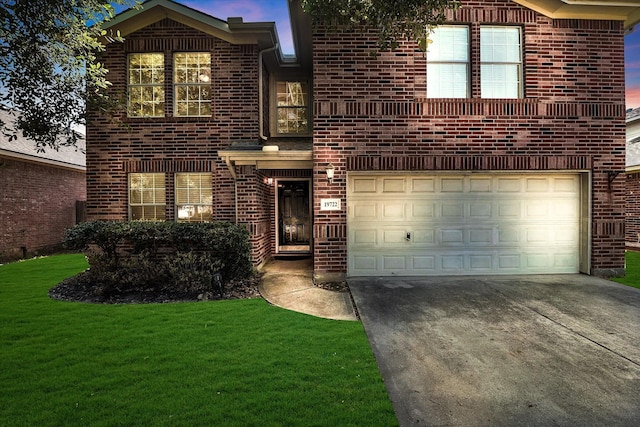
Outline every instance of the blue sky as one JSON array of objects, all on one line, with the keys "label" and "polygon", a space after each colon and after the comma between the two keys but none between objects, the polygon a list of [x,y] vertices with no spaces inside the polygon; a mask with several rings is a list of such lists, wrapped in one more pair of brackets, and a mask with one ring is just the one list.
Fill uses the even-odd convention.
[{"label": "blue sky", "polygon": [[625,58],[626,80],[626,96],[627,94],[626,104],[628,108],[636,108],[640,107],[640,24],[637,24],[634,32],[625,36]]},{"label": "blue sky", "polygon": [[[287,54],[293,54],[293,45],[291,35],[287,0],[177,0],[177,2],[221,19],[225,20],[229,17],[241,17],[247,22],[275,21],[283,52]],[[625,37],[625,55],[627,107],[632,108],[640,107],[640,24],[638,24],[636,30]]]}]

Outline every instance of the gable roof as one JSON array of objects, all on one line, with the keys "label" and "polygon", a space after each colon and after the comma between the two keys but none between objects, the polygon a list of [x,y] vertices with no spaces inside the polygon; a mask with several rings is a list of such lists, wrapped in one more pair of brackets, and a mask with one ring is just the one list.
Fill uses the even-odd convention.
[{"label": "gable roof", "polygon": [[103,28],[106,30],[119,31],[120,35],[124,37],[136,31],[166,18],[170,19],[226,41],[233,44],[256,44],[262,49],[271,48],[277,46],[279,42],[275,22],[255,22],[245,23],[241,17],[235,18],[230,18],[226,21],[219,19],[189,7],[170,0],[147,0],[137,7],[125,10],[104,24]]},{"label": "gable roof", "polygon": [[[57,150],[48,147],[45,152],[38,152],[33,141],[23,136],[22,133],[18,133],[17,138],[11,141],[0,132],[0,156],[25,161],[81,171],[85,171],[86,160],[84,135],[78,140],[77,147],[62,146]],[[7,123],[12,123],[15,119],[6,108],[0,107],[0,121]]]},{"label": "gable roof", "polygon": [[515,2],[535,11],[554,19],[582,19],[605,20],[617,20],[624,21],[625,29],[632,29],[634,25],[640,22],[640,0],[512,0]]}]

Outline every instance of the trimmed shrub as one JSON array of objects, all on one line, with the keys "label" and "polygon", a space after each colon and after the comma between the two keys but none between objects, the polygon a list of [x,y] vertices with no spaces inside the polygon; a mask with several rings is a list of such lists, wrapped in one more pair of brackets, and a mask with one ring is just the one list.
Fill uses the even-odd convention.
[{"label": "trimmed shrub", "polygon": [[250,256],[249,232],[244,228],[227,222],[201,223],[93,221],[79,224],[67,231],[64,242],[67,248],[84,251],[91,267],[87,273],[105,295],[128,292],[167,292],[190,295],[206,292],[219,292],[222,282],[250,277],[253,272]]}]

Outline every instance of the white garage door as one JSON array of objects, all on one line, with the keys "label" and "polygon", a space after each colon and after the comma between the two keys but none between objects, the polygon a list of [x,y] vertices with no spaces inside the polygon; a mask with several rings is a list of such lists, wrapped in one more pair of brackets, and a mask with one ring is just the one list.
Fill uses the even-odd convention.
[{"label": "white garage door", "polygon": [[348,274],[352,276],[510,274],[578,273],[579,267],[580,179],[578,174],[513,174],[387,175],[357,174],[351,173],[348,182]]}]

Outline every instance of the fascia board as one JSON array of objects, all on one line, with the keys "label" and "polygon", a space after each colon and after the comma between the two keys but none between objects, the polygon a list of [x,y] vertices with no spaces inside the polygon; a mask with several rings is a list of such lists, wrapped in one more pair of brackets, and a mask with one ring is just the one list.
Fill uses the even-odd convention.
[{"label": "fascia board", "polygon": [[125,36],[161,20],[167,18],[171,19],[233,44],[256,44],[261,43],[271,46],[275,45],[277,38],[275,31],[275,23],[271,22],[255,23],[244,23],[241,18],[229,18],[230,23],[173,2],[162,0],[152,0],[142,4],[139,9],[130,9],[118,15],[104,24],[103,29],[107,30],[118,31],[121,36]]},{"label": "fascia board", "polygon": [[46,165],[58,168],[67,169],[82,172],[86,172],[86,167],[69,163],[48,159],[32,156],[25,154],[2,149],[0,149],[0,157],[4,157],[12,159],[26,162],[35,164]]},{"label": "fascia board", "polygon": [[603,20],[619,20],[625,22],[625,28],[629,28],[640,22],[640,1],[636,0],[617,0],[612,1],[594,0],[513,0],[514,2],[554,19],[580,19]]}]

